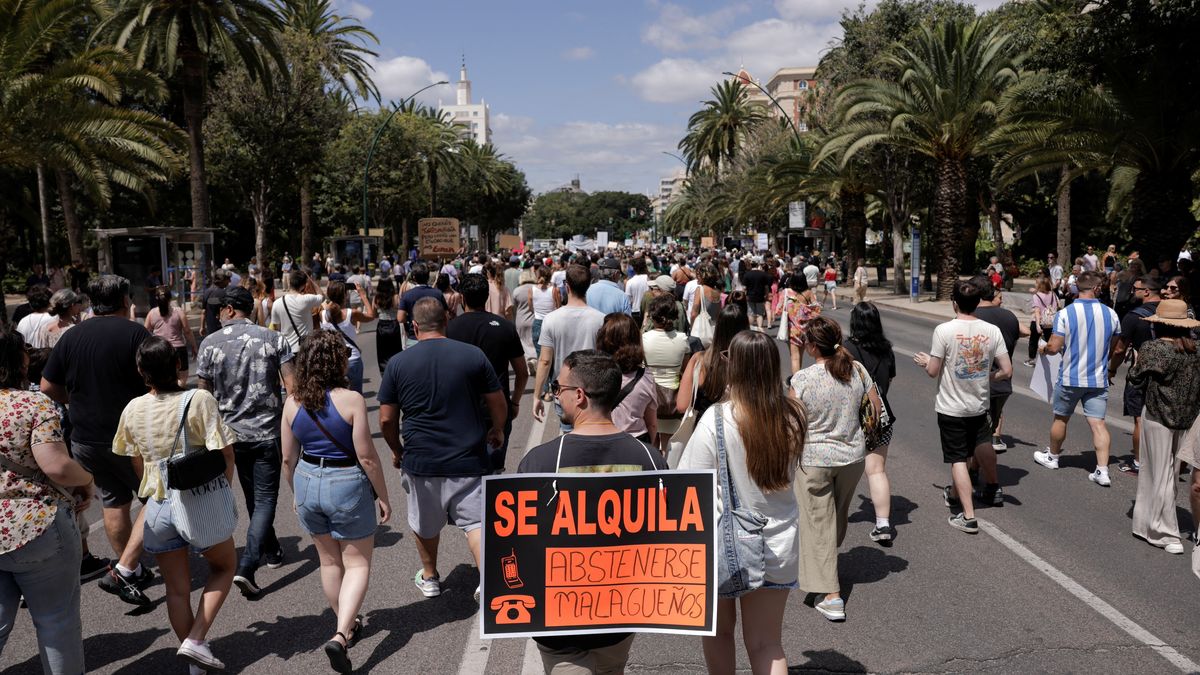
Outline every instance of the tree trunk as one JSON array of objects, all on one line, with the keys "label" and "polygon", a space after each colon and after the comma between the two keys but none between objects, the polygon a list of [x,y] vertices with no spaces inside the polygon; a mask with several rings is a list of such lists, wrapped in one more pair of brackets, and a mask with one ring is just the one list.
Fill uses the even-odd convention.
[{"label": "tree trunk", "polygon": [[203,124],[205,112],[206,59],[195,43],[196,38],[191,32],[190,23],[185,20],[181,35],[179,52],[182,62],[182,91],[183,111],[187,128],[189,151],[189,175],[192,221],[192,227],[205,228],[210,226],[210,208],[204,157],[203,136]]},{"label": "tree trunk", "polygon": [[1057,238],[1056,243],[1058,261],[1069,274],[1073,261],[1071,235],[1071,193],[1069,171],[1069,167],[1065,164],[1060,170],[1060,180],[1057,198]]},{"label": "tree trunk", "polygon": [[407,216],[401,219],[401,260],[407,260],[410,239],[409,235],[408,220]]},{"label": "tree trunk", "polygon": [[842,212],[842,217],[846,239],[844,243],[843,252],[852,270],[860,258],[865,256],[865,232],[866,228],[865,205],[865,194],[860,191],[843,188],[839,192],[839,202]]},{"label": "tree trunk", "polygon": [[36,168],[40,218],[41,222],[42,248],[44,270],[50,270],[50,238],[49,215],[49,206],[46,191],[46,169],[40,162]]},{"label": "tree trunk", "polygon": [[1141,173],[1136,180],[1132,196],[1131,219],[1129,231],[1137,234],[1137,246],[1142,259],[1147,262],[1149,270],[1163,260],[1175,261],[1181,248],[1197,230],[1197,222],[1191,212],[1192,188],[1190,177],[1185,173],[1179,171],[1171,173]]},{"label": "tree trunk", "polygon": [[71,263],[78,261],[82,262],[85,254],[83,240],[83,231],[76,210],[70,182],[70,178],[64,170],[55,170],[56,179],[60,201],[63,212],[67,233],[70,251]]},{"label": "tree trunk", "polygon": [[935,193],[933,222],[937,235],[937,246],[939,252],[936,300],[950,300],[961,270],[960,252],[965,220],[967,184],[966,168],[962,161],[953,159],[940,159],[937,168],[937,185]]},{"label": "tree trunk", "polygon": [[436,217],[437,211],[437,200],[438,178],[436,167],[431,162],[429,169],[429,187],[430,217]]},{"label": "tree trunk", "polygon": [[905,256],[903,248],[906,221],[892,217],[892,233],[894,280],[894,287],[897,294],[907,294],[909,290],[909,277],[906,273],[905,266]]},{"label": "tree trunk", "polygon": [[301,260],[307,260],[311,257],[313,250],[312,209],[311,202],[311,176],[306,172],[301,178],[299,190],[300,198],[301,242]]},{"label": "tree trunk", "polygon": [[251,209],[255,230],[255,255],[261,268],[266,268],[266,229],[269,218],[271,206],[269,188],[265,179],[260,179],[259,184],[251,197]]}]

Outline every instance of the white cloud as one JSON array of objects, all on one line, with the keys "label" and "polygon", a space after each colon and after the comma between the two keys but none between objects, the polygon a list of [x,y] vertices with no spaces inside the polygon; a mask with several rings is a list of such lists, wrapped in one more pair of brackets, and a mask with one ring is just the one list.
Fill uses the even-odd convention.
[{"label": "white cloud", "polygon": [[[781,19],[768,19],[748,25],[733,32],[725,40],[727,62],[732,62],[732,57],[737,56],[739,65],[744,65],[753,76],[766,81],[778,68],[792,66],[815,66],[834,38],[840,35],[840,26],[833,22],[815,23],[788,21]],[[730,67],[721,70],[734,70]]]},{"label": "white cloud", "polygon": [[490,121],[493,132],[518,134],[527,132],[532,126],[534,121],[531,117],[511,115],[504,113],[497,113],[492,115]]},{"label": "white cloud", "polygon": [[578,61],[591,59],[594,55],[594,51],[591,47],[585,46],[580,46],[564,51],[562,55],[564,59]]},{"label": "white cloud", "polygon": [[349,15],[362,21],[368,20],[374,15],[374,10],[360,2],[352,1],[348,3],[347,7]]},{"label": "white cloud", "polygon": [[712,60],[702,61],[691,59],[667,58],[634,75],[630,81],[635,91],[645,100],[658,103],[694,102],[700,100],[714,83],[721,77],[720,73],[731,66],[723,66]]},{"label": "white cloud", "polygon": [[743,4],[736,4],[705,15],[692,15],[684,6],[668,3],[661,6],[658,18],[644,29],[642,35],[643,41],[667,52],[677,52],[695,49],[710,49],[719,46],[719,36],[723,29],[739,14],[747,10],[747,6]]},{"label": "white cloud", "polygon": [[[425,60],[411,56],[399,56],[388,59],[378,59],[372,64],[374,68],[373,79],[380,91],[381,97],[386,101],[390,99],[399,100],[436,81],[450,80],[445,72],[433,70]],[[439,98],[452,100],[453,96],[452,84],[430,88],[418,96],[418,100],[427,104],[435,103]]]},{"label": "white cloud", "polygon": [[[775,0],[774,6],[782,19],[812,22],[820,22],[839,19],[845,10],[855,11],[860,4],[859,0]],[[865,4],[868,12],[876,5],[875,0],[867,0]]]}]

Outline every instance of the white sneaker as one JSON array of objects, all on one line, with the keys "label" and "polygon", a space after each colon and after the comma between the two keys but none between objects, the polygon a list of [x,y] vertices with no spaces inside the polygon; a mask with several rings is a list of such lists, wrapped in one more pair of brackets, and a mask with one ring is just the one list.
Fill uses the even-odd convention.
[{"label": "white sneaker", "polygon": [[1101,473],[1098,468],[1088,475],[1089,480],[1103,487],[1111,487],[1111,482],[1107,473]]},{"label": "white sneaker", "polygon": [[424,578],[423,574],[423,570],[419,569],[414,576],[414,583],[426,598],[430,598],[439,596],[441,592],[440,583],[440,578],[435,577],[431,579]]},{"label": "white sneaker", "polygon": [[177,656],[192,664],[207,670],[224,670],[224,664],[212,654],[207,642],[195,642],[191,640],[185,640],[177,650]]},{"label": "white sneaker", "polygon": [[1059,463],[1058,458],[1052,455],[1048,447],[1043,450],[1035,451],[1033,455],[1035,462],[1049,469],[1059,469]]},{"label": "white sneaker", "polygon": [[1184,547],[1182,543],[1178,541],[1174,541],[1164,546],[1164,550],[1169,553],[1174,554],[1184,554]]}]

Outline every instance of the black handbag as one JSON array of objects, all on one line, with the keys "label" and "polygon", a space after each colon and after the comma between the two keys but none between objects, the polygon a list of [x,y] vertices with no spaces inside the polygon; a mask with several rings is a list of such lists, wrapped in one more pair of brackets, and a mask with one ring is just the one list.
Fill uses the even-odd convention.
[{"label": "black handbag", "polygon": [[226,468],[226,460],[223,452],[205,450],[189,453],[185,447],[183,453],[177,455],[176,451],[180,446],[180,440],[184,435],[187,415],[195,390],[184,394],[184,400],[181,404],[180,420],[171,453],[164,463],[163,472],[167,488],[173,490],[189,490],[206,484],[225,472]]}]

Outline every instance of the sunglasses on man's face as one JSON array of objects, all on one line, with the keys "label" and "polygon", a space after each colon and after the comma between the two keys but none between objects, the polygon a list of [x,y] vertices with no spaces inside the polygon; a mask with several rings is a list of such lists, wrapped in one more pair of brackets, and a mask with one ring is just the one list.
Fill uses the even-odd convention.
[{"label": "sunglasses on man's face", "polygon": [[564,391],[569,390],[578,390],[583,391],[583,388],[578,386],[562,385],[556,380],[551,382],[549,387],[551,394],[557,397]]}]

